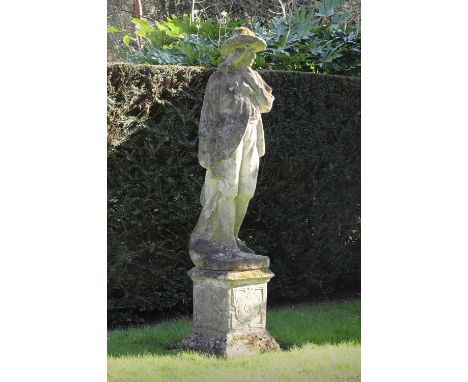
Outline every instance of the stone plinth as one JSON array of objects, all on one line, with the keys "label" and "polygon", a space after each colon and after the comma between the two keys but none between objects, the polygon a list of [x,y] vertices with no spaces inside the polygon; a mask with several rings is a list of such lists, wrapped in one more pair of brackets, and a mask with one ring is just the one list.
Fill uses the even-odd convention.
[{"label": "stone plinth", "polygon": [[191,335],[182,341],[182,346],[185,348],[211,354],[228,357],[257,352],[264,350],[279,349],[279,345],[265,329],[266,319],[267,283],[274,275],[268,268],[244,271],[219,271],[202,269],[194,267],[188,273],[194,282],[193,293],[193,330]]}]

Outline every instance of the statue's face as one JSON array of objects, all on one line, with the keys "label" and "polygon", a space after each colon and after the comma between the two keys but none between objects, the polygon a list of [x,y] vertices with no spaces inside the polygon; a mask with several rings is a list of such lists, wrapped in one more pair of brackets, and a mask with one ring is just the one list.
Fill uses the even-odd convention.
[{"label": "statue's face", "polygon": [[248,48],[245,48],[237,59],[235,59],[232,63],[232,65],[237,67],[250,66],[252,65],[256,57],[256,55],[254,51]]},{"label": "statue's face", "polygon": [[252,66],[253,63],[256,57],[256,55],[254,51],[248,48],[244,50],[243,59],[243,61],[244,65],[248,66]]}]

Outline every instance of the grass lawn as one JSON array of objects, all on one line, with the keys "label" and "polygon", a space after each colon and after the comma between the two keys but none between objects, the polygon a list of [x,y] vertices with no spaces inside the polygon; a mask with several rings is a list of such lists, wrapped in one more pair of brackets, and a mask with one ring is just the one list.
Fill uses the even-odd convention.
[{"label": "grass lawn", "polygon": [[340,303],[326,303],[304,306],[270,309],[267,314],[267,328],[283,349],[276,352],[266,352],[258,355],[241,357],[227,360],[195,353],[171,349],[171,345],[177,343],[192,330],[190,318],[168,321],[152,326],[108,331],[108,380],[112,382],[187,381],[226,382],[263,381],[267,382],[298,381],[360,381],[360,302],[354,300]]}]

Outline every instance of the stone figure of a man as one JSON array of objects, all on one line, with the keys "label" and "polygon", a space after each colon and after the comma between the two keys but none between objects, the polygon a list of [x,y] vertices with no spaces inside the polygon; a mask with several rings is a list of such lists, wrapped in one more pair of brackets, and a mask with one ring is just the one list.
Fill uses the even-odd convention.
[{"label": "stone figure of a man", "polygon": [[197,267],[216,270],[241,270],[265,268],[269,266],[269,257],[257,255],[239,239],[238,234],[246,213],[249,202],[255,191],[260,157],[265,153],[264,136],[261,113],[270,111],[274,99],[271,89],[251,66],[258,52],[266,49],[266,43],[249,29],[242,27],[234,30],[232,36],[225,41],[221,48],[221,54],[226,58],[209,79],[202,109],[199,127],[199,162],[207,171],[201,195],[202,210],[197,224],[190,238],[190,253],[192,260]]}]

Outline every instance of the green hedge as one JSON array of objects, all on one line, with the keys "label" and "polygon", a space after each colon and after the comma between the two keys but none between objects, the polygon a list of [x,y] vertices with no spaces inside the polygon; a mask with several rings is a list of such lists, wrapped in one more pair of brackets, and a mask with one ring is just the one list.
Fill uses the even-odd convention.
[{"label": "green hedge", "polygon": [[[188,252],[188,240],[200,212],[199,196],[205,174],[197,159],[197,126],[207,80],[212,71],[194,67],[111,64],[108,68],[108,318],[111,325],[132,322],[145,314],[157,312],[190,312],[192,283],[185,272],[192,267]],[[269,284],[269,303],[311,299],[318,295],[360,289],[360,82],[358,78],[278,71],[262,71],[261,75],[273,89],[276,98],[272,111],[264,116],[266,155],[262,158],[256,194],[252,201],[240,234],[256,252],[270,257],[272,270],[276,275]]]}]

